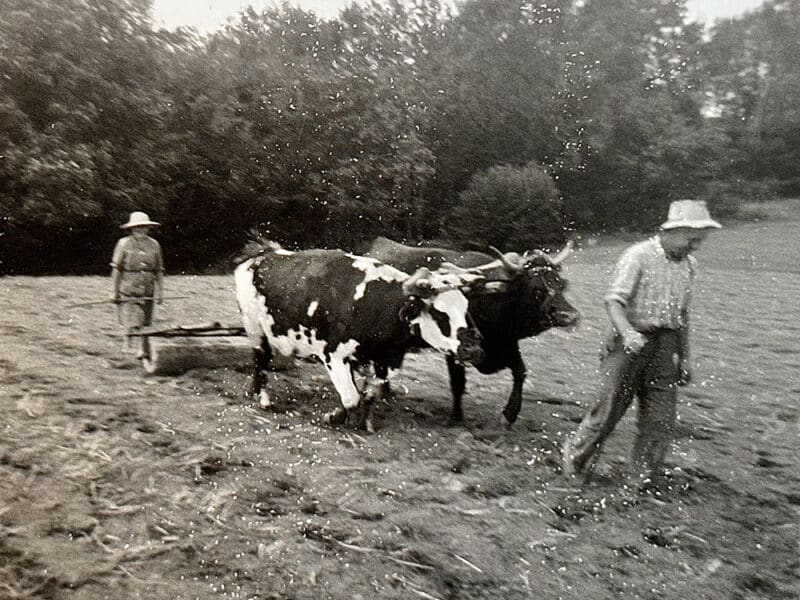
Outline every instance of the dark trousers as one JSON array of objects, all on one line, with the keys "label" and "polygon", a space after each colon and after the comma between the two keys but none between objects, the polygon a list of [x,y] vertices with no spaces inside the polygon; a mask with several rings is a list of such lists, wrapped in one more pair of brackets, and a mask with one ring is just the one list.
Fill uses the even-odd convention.
[{"label": "dark trousers", "polygon": [[638,401],[638,430],[632,453],[632,462],[640,472],[650,474],[661,467],[674,435],[676,416],[677,384],[679,373],[677,362],[679,345],[678,331],[659,329],[646,334],[648,343],[637,353],[628,353],[623,348],[621,336],[616,335],[607,343],[600,365],[600,383],[596,402],[565,446],[565,460],[571,462],[575,471],[580,472],[610,434],[636,397]]}]

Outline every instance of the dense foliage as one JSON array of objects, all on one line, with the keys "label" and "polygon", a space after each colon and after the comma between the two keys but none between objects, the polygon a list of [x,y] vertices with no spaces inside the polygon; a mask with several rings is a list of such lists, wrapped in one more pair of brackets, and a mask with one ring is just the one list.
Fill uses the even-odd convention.
[{"label": "dense foliage", "polygon": [[533,164],[522,167],[497,166],[475,175],[468,186],[459,196],[459,202],[451,212],[443,233],[460,246],[485,250],[488,243],[502,250],[540,247],[544,245],[554,246],[564,241],[565,229],[558,192],[552,178],[538,165]]},{"label": "dense foliage", "polygon": [[[794,1],[768,0],[760,10],[717,26],[704,38],[700,26],[685,23],[683,1],[638,0],[466,1],[453,10],[435,0],[396,0],[348,7],[334,20],[324,20],[286,4],[257,13],[249,9],[225,29],[204,37],[191,30],[165,31],[153,26],[150,0],[0,0],[0,269],[4,272],[88,272],[105,270],[112,245],[129,210],[142,209],[164,224],[160,233],[171,270],[226,268],[252,227],[288,246],[351,246],[379,234],[410,240],[449,237],[452,241],[546,246],[563,237],[565,229],[646,228],[659,221],[670,198],[702,196],[730,214],[741,201],[778,191],[797,194],[800,184],[794,169],[800,152],[800,9]],[[506,215],[516,215],[513,233],[500,229]]]}]

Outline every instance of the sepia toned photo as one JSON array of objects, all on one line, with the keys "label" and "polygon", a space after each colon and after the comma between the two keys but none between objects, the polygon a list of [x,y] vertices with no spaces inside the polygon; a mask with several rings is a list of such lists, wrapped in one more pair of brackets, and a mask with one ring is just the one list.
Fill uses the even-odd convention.
[{"label": "sepia toned photo", "polygon": [[0,0],[0,600],[791,600],[800,596],[800,2],[786,0]]}]

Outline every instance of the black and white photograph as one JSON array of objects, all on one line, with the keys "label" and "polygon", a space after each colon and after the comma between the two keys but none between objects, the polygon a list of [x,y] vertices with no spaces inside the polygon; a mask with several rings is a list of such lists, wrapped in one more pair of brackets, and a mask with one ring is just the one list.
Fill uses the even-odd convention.
[{"label": "black and white photograph", "polygon": [[800,592],[800,1],[785,0],[0,0],[0,600],[796,600]]}]

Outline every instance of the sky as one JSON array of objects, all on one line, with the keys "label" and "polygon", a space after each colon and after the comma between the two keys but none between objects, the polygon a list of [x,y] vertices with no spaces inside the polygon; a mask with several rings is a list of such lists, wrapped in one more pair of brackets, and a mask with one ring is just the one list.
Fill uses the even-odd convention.
[{"label": "sky", "polygon": [[[154,0],[154,15],[157,22],[169,28],[181,26],[192,26],[205,34],[222,26],[227,18],[235,16],[240,10],[248,5],[252,6],[258,12],[273,4],[272,0]],[[687,0],[687,6],[690,18],[707,22],[739,15],[762,4],[763,0]],[[305,10],[312,11],[322,18],[331,18],[336,16],[341,8],[351,0],[289,0],[290,4],[299,6]]]}]

